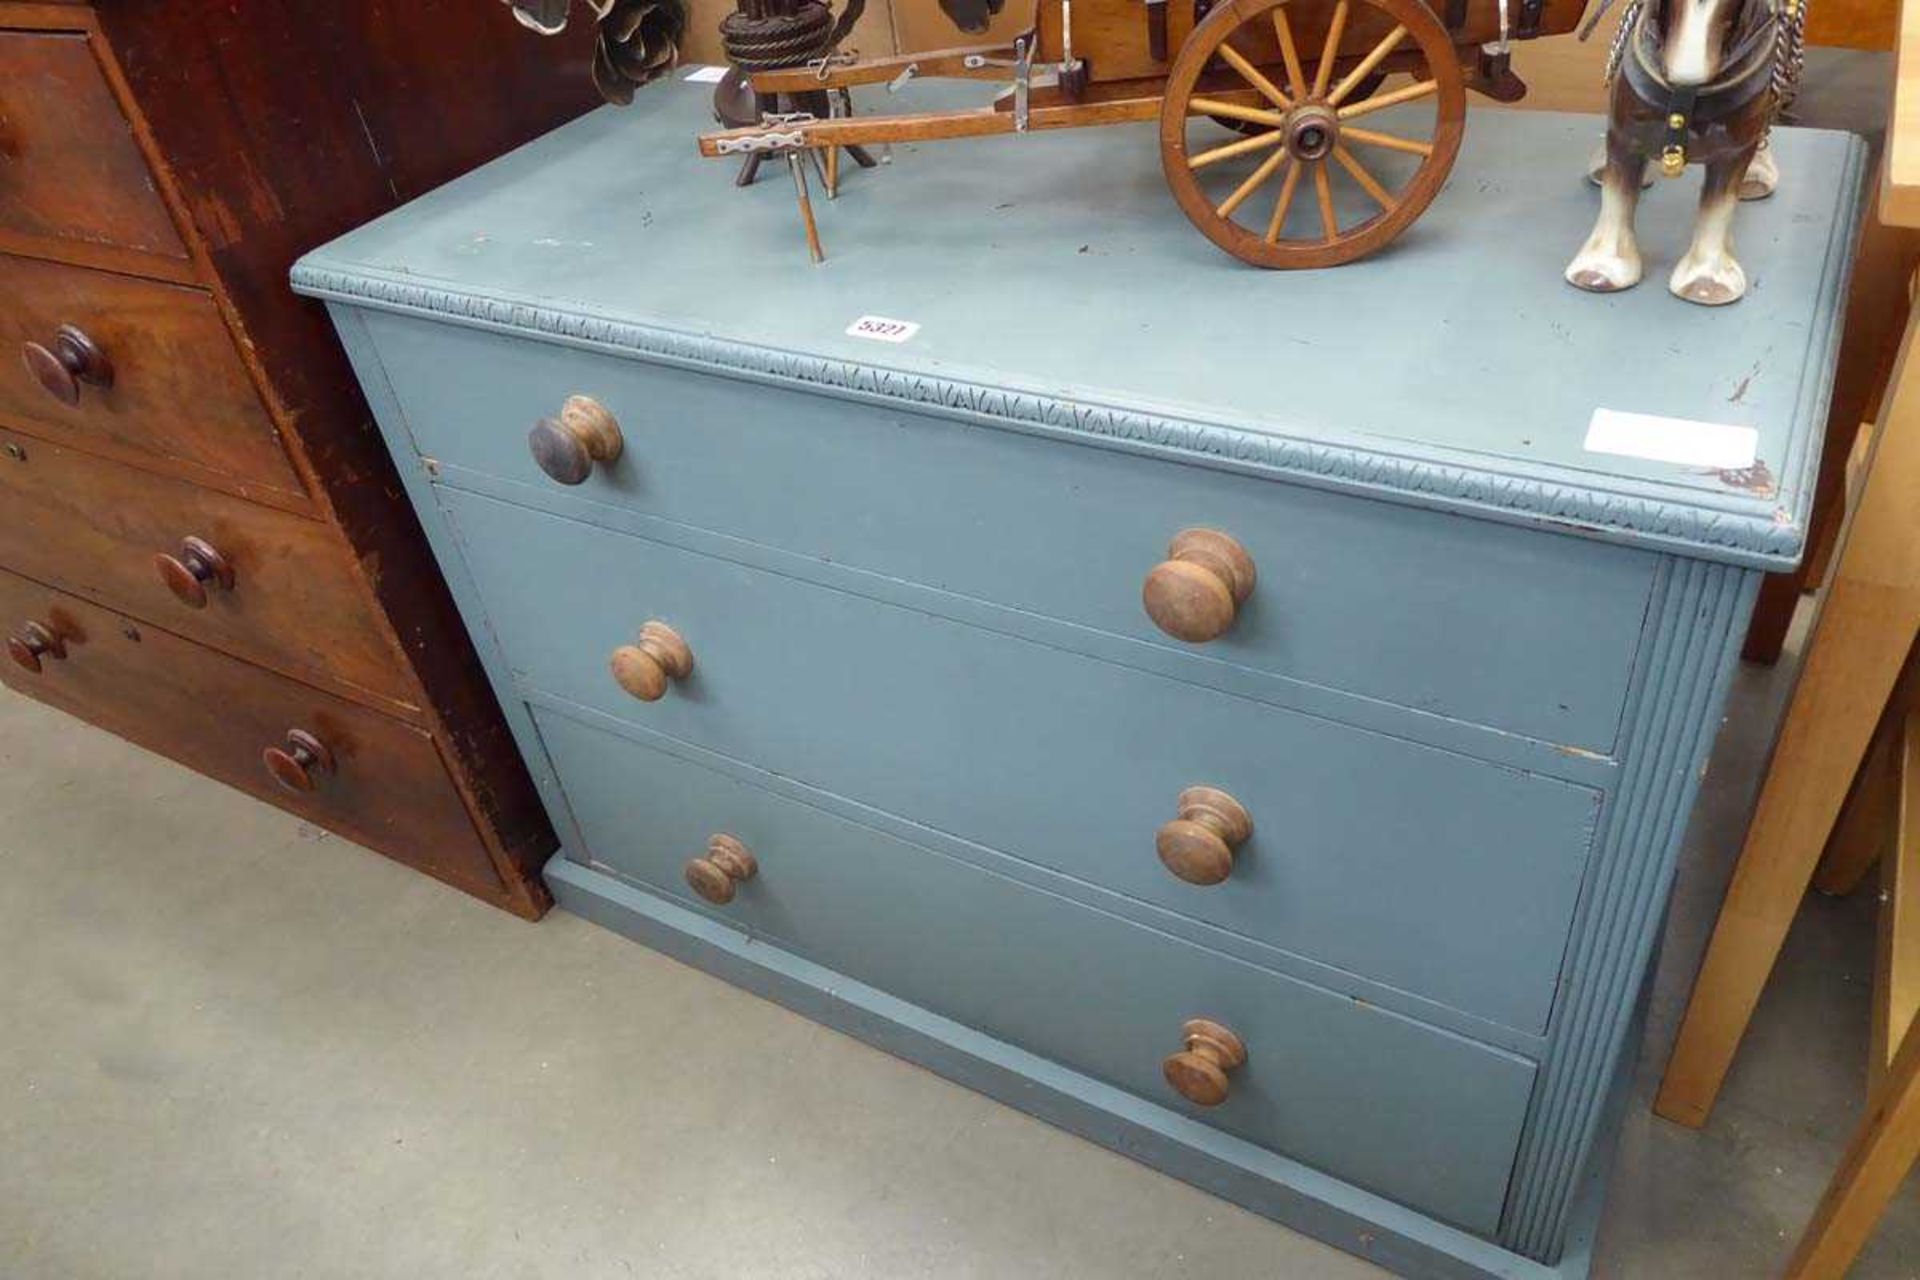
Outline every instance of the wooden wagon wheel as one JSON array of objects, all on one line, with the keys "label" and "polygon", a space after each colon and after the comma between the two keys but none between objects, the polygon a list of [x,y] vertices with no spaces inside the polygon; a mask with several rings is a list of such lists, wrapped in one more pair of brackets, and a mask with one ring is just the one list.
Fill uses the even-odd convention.
[{"label": "wooden wagon wheel", "polygon": [[[1324,32],[1294,30],[1293,16],[1304,11],[1302,0],[1226,0],[1195,28],[1170,70],[1161,113],[1161,152],[1166,179],[1185,214],[1209,239],[1238,258],[1267,268],[1308,268],[1342,264],[1377,250],[1412,223],[1438,193],[1459,150],[1465,115],[1464,81],[1448,32],[1420,0],[1334,0]],[[1188,147],[1191,121],[1223,116],[1261,126],[1258,131],[1228,143]],[[1356,91],[1387,59],[1417,54],[1412,83],[1362,98]],[[1413,103],[1428,104],[1427,118],[1410,137],[1402,119],[1387,133],[1358,122],[1376,111]],[[1336,175],[1342,188],[1351,182],[1372,206],[1373,213],[1341,223],[1334,195]],[[1318,216],[1309,223],[1299,196],[1310,186]],[[1278,62],[1286,68],[1284,88],[1260,69]],[[1235,164],[1255,166],[1236,185],[1224,180]],[[1343,43],[1357,33],[1363,38],[1352,55]],[[1270,185],[1275,193],[1271,201],[1251,198]],[[1303,62],[1302,42],[1318,56]]]}]

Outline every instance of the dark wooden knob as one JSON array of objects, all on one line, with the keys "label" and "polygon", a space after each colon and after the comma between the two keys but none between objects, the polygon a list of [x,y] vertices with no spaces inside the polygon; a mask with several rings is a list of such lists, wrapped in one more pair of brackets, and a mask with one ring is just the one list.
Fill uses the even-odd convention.
[{"label": "dark wooden knob", "polygon": [[235,574],[231,563],[207,541],[195,535],[184,538],[178,554],[159,553],[155,557],[155,565],[165,585],[180,602],[192,608],[199,609],[208,606],[210,589],[232,590],[235,584]]},{"label": "dark wooden knob", "polygon": [[1253,833],[1250,814],[1228,793],[1211,787],[1197,786],[1184,789],[1178,797],[1178,816],[1158,829],[1156,844],[1158,855],[1167,868],[1180,879],[1198,885],[1212,885],[1227,880],[1233,869],[1236,850]]},{"label": "dark wooden knob", "polygon": [[74,325],[63,324],[57,330],[51,343],[46,345],[31,341],[24,344],[22,350],[23,359],[30,373],[47,393],[68,406],[78,405],[83,383],[105,388],[113,384],[113,366],[105,353],[86,333]]},{"label": "dark wooden knob", "polygon": [[1163,632],[1188,643],[1203,643],[1217,638],[1234,624],[1238,608],[1252,592],[1256,578],[1255,564],[1245,548],[1229,535],[1214,530],[1194,528],[1181,531],[1170,543],[1167,559],[1150,571],[1143,588],[1143,604],[1150,618]]},{"label": "dark wooden knob", "polygon": [[693,669],[693,656],[688,645],[674,629],[659,621],[650,621],[642,626],[637,645],[621,646],[612,653],[610,667],[614,678],[621,688],[636,698],[650,702],[662,698],[672,680],[685,679]]},{"label": "dark wooden knob", "polygon": [[68,654],[64,640],[48,627],[36,621],[29,621],[10,633],[7,643],[8,655],[19,667],[38,675],[43,669],[43,660],[64,660]]},{"label": "dark wooden knob", "polygon": [[595,462],[610,463],[618,459],[623,452],[623,437],[617,421],[605,407],[590,397],[575,395],[566,401],[557,417],[542,418],[529,432],[529,447],[536,464],[550,478],[564,485],[579,485],[590,477]]},{"label": "dark wooden knob", "polygon": [[284,746],[279,745],[267,747],[262,754],[263,763],[275,782],[288,791],[302,794],[315,792],[322,778],[335,773],[336,762],[332,751],[317,737],[303,729],[292,729],[286,736]]},{"label": "dark wooden knob", "polygon": [[684,867],[684,876],[689,886],[702,898],[716,905],[725,905],[734,899],[738,884],[757,875],[757,863],[750,850],[736,838],[725,834],[715,834],[709,838],[705,854],[689,861]]},{"label": "dark wooden knob", "polygon": [[1215,1106],[1226,1100],[1230,1087],[1229,1073],[1247,1061],[1247,1051],[1241,1038],[1225,1026],[1207,1019],[1191,1019],[1184,1023],[1182,1029],[1184,1048],[1163,1061],[1163,1074],[1169,1085],[1190,1102],[1203,1107]]}]

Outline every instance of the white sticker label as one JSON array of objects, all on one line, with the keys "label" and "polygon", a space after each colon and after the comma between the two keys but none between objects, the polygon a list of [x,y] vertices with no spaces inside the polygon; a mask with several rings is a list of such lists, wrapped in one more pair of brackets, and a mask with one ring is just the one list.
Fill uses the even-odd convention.
[{"label": "white sticker label", "polygon": [[715,83],[724,78],[727,68],[719,65],[701,65],[693,68],[683,76],[683,81],[691,83]]},{"label": "white sticker label", "polygon": [[1584,445],[1586,451],[1720,470],[1751,468],[1757,459],[1758,433],[1756,428],[1618,411],[1600,408],[1592,413]]},{"label": "white sticker label", "polygon": [[906,342],[915,336],[921,327],[919,323],[871,315],[861,317],[848,326],[845,331],[847,335],[896,344]]}]

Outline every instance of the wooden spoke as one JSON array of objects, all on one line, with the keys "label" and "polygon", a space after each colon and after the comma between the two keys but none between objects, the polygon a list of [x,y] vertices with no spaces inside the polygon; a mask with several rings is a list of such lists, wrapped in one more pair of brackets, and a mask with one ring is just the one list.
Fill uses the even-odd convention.
[{"label": "wooden spoke", "polygon": [[[1451,31],[1436,15],[1434,0],[1314,0],[1306,20],[1299,0],[1214,0],[1173,57],[1158,112],[1162,171],[1181,212],[1215,245],[1243,261],[1266,268],[1320,268],[1358,259],[1391,242],[1439,196],[1461,145],[1467,87]],[[1402,113],[1417,118],[1373,130],[1357,127],[1371,111],[1428,98],[1431,103]],[[1420,66],[1417,82],[1374,94],[1388,70]],[[1194,118],[1209,118],[1245,134],[1221,142]],[[1210,167],[1239,156],[1237,167]]]},{"label": "wooden spoke", "polygon": [[1290,109],[1293,104],[1291,99],[1275,85],[1252,63],[1223,40],[1215,52],[1249,83],[1271,102],[1283,110]]},{"label": "wooden spoke", "polygon": [[1228,217],[1289,158],[1289,153],[1283,149],[1277,149],[1259,166],[1223,201],[1216,208],[1216,213],[1223,218]]},{"label": "wooden spoke", "polygon": [[1288,76],[1289,86],[1296,99],[1307,97],[1308,85],[1295,42],[1286,4],[1282,3],[1273,10],[1272,19]]},{"label": "wooden spoke", "polygon": [[1333,151],[1334,158],[1373,199],[1386,211],[1391,211],[1398,202],[1352,154],[1344,145],[1336,144]]},{"label": "wooden spoke", "polygon": [[1203,114],[1279,128],[1285,121],[1284,115],[1218,99],[1195,96],[1188,101],[1188,114]]},{"label": "wooden spoke", "polygon": [[1382,109],[1433,95],[1438,89],[1438,80],[1425,80],[1389,92],[1372,96],[1355,103],[1339,107],[1338,116],[1342,121],[1363,116]]},{"label": "wooden spoke", "polygon": [[1188,164],[1191,169],[1198,169],[1225,159],[1278,145],[1284,137],[1279,129],[1269,132],[1222,145],[1189,157]]},{"label": "wooden spoke", "polygon": [[1283,227],[1295,195],[1304,166],[1296,164],[1288,169],[1264,236],[1266,243],[1275,244]]},{"label": "wooden spoke", "polygon": [[1425,157],[1434,153],[1431,144],[1356,127],[1343,126],[1340,133],[1342,140],[1366,144]]},{"label": "wooden spoke", "polygon": [[1329,105],[1337,106],[1353,88],[1366,78],[1401,42],[1407,34],[1405,25],[1398,25],[1385,37],[1354,67],[1331,93],[1328,99]]},{"label": "wooden spoke", "polygon": [[1348,0],[1337,0],[1331,19],[1312,90],[1312,96],[1318,98],[1326,93],[1334,67],[1348,14]]},{"label": "wooden spoke", "polygon": [[1326,163],[1323,159],[1313,164],[1313,177],[1323,230],[1323,239],[1331,241],[1338,236],[1338,225],[1332,199],[1330,180]]}]

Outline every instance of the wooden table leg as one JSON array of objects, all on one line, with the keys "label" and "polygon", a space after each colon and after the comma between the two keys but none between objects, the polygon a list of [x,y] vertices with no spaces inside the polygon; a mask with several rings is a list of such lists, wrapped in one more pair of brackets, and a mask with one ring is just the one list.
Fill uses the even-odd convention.
[{"label": "wooden table leg", "polygon": [[1920,1009],[1920,709],[1902,712],[1894,732],[1886,735],[1892,742],[1897,794],[1892,826],[1893,839],[1882,864],[1875,989],[1868,1070],[1868,1097],[1876,1096]]},{"label": "wooden table leg", "polygon": [[1771,664],[1779,658],[1793,614],[1804,592],[1824,583],[1827,561],[1845,514],[1844,476],[1847,455],[1862,421],[1877,420],[1876,403],[1886,375],[1896,357],[1896,345],[1910,309],[1906,284],[1913,271],[1920,241],[1909,228],[1887,226],[1871,214],[1863,225],[1849,297],[1804,560],[1798,570],[1768,577],[1763,584],[1742,654],[1749,661]]},{"label": "wooden table leg", "polygon": [[1920,334],[1910,325],[1882,419],[1877,454],[1851,522],[1765,784],[1656,1103],[1657,1114],[1696,1128],[1706,1121],[1743,1032],[1920,626],[1920,470]]},{"label": "wooden table leg", "polygon": [[1913,1030],[1915,1008],[1920,1006],[1920,820],[1920,714],[1901,705],[1881,732],[1896,779],[1896,802],[1890,818],[1891,844],[1882,862],[1883,884],[1868,1111],[1797,1247],[1787,1271],[1790,1280],[1841,1280],[1920,1154],[1920,1037]]},{"label": "wooden table leg", "polygon": [[1813,876],[1813,886],[1824,895],[1845,896],[1852,893],[1892,847],[1892,833],[1897,820],[1901,776],[1896,726],[1883,723],[1870,747]]},{"label": "wooden table leg", "polygon": [[[1765,576],[1742,649],[1743,660],[1764,665],[1776,664],[1784,650],[1786,638],[1801,600],[1819,585],[1822,561],[1829,542],[1844,519],[1844,487],[1841,481],[1850,430],[1858,430],[1860,423],[1844,424],[1845,412],[1835,412],[1824,438],[1822,463],[1817,473],[1807,544],[1802,564],[1792,571]],[[1836,396],[1835,409],[1843,402]]]},{"label": "wooden table leg", "polygon": [[[1793,1280],[1840,1280],[1872,1233],[1884,1209],[1920,1156],[1920,1036],[1914,1032],[1914,1012],[1920,1005],[1920,871],[1920,712],[1904,713],[1890,736],[1901,782],[1894,843],[1883,865],[1886,890],[1881,910],[1878,976],[1874,1004],[1874,1027],[1868,1111],[1797,1248],[1786,1274]],[[1890,1064],[1887,1059],[1889,1045],[1898,1046]]]},{"label": "wooden table leg", "polygon": [[1920,1035],[1908,1032],[1882,1091],[1876,1096],[1797,1247],[1785,1273],[1789,1280],[1840,1280],[1872,1232],[1880,1216],[1920,1154]]},{"label": "wooden table leg", "polygon": [[1706,1122],[1738,1043],[1787,932],[1913,639],[1915,623],[1868,585],[1847,579],[1845,560],[1825,606],[1762,794],[1655,1104],[1657,1114],[1694,1128]]}]

